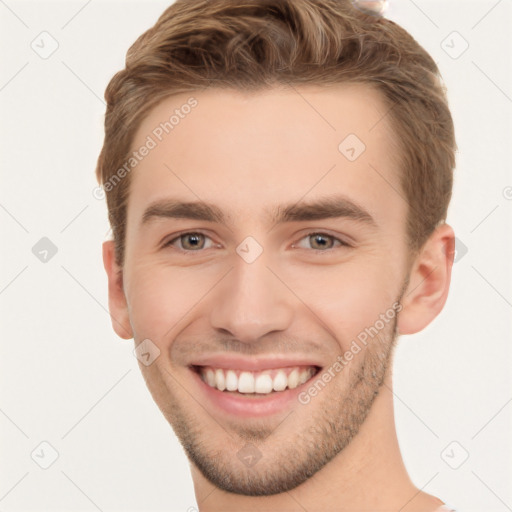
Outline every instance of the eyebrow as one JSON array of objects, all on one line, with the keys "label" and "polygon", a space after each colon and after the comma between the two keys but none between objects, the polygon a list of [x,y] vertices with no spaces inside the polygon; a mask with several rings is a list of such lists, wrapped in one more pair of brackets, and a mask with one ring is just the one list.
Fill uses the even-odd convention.
[{"label": "eyebrow", "polygon": [[[279,205],[269,212],[264,212],[269,216],[271,224],[277,224],[318,220],[333,218],[346,218],[376,228],[378,224],[369,212],[344,196],[330,196],[309,202],[303,201],[285,205]],[[194,202],[185,202],[173,199],[166,199],[156,201],[148,206],[143,213],[141,225],[145,225],[158,218],[181,219],[201,220],[226,225],[232,222],[232,217],[224,213],[220,208],[213,204],[200,201]]]}]

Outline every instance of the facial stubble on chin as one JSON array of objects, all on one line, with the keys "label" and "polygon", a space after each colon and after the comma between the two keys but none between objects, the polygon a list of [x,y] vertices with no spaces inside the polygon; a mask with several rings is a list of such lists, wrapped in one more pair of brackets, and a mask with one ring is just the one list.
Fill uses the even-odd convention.
[{"label": "facial stubble on chin", "polygon": [[[295,407],[313,407],[307,421],[301,425],[294,420],[294,410],[276,426],[263,422],[255,422],[251,427],[231,420],[222,425],[214,420],[200,404],[193,408],[203,413],[217,431],[215,435],[227,437],[216,445],[212,444],[210,434],[200,424],[187,405],[177,400],[175,394],[168,390],[166,405],[154,397],[192,463],[196,466],[205,478],[218,488],[231,493],[250,496],[267,496],[283,493],[293,489],[306,481],[340,453],[356,435],[366,418],[390,368],[397,337],[397,315],[378,335],[369,341],[364,351],[359,353],[363,360],[359,367],[348,375],[347,383],[338,393],[334,388],[338,375],[308,404],[299,404]],[[237,451],[252,443],[262,456],[254,466],[246,467],[237,456]],[[286,442],[272,443],[272,433],[277,430],[281,433],[288,428],[291,432],[286,437]],[[324,393],[328,393],[319,408],[314,406]],[[320,378],[320,373],[312,379]],[[348,366],[341,371],[348,371]]]}]

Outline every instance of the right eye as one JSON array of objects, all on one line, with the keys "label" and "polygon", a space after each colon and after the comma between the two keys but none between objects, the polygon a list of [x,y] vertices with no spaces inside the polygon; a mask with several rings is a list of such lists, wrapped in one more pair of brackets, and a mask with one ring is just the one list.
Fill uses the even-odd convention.
[{"label": "right eye", "polygon": [[[203,233],[193,231],[195,232],[189,232],[183,233],[167,242],[163,245],[163,249],[164,248],[177,245],[181,246],[176,248],[181,252],[200,252],[204,247],[205,243],[205,239],[212,239]],[[211,246],[206,248],[211,248]]]}]

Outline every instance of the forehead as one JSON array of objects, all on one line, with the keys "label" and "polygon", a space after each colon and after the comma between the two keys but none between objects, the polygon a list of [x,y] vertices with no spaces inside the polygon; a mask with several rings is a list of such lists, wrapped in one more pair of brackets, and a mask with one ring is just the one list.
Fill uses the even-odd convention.
[{"label": "forehead", "polygon": [[398,213],[390,211],[382,192],[386,192],[390,203],[400,201],[398,163],[395,137],[389,125],[388,106],[377,91],[364,84],[345,84],[329,87],[290,87],[247,93],[226,89],[213,89],[173,95],[154,107],[143,120],[134,138],[131,150],[136,151],[145,146],[152,147],[136,165],[131,175],[128,215],[142,217],[146,204],[169,197],[185,200],[203,200],[225,206],[227,216],[235,219],[249,211],[255,212],[294,200],[309,199],[335,191],[351,195],[356,202],[375,210],[379,206],[389,214]]}]

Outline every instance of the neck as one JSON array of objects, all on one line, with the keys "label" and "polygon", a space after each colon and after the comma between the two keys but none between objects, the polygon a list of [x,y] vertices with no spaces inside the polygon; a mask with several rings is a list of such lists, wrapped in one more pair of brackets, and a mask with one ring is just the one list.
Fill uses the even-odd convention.
[{"label": "neck", "polygon": [[238,512],[242,510],[249,512],[262,510],[271,511],[335,510],[340,511],[360,510],[414,512],[432,512],[441,505],[442,501],[417,489],[410,480],[401,456],[395,428],[391,375],[389,371],[366,419],[358,433],[344,450],[306,482],[288,492],[272,496],[258,497],[239,495],[226,492],[208,482],[192,463],[191,468],[197,502],[200,512]]}]

